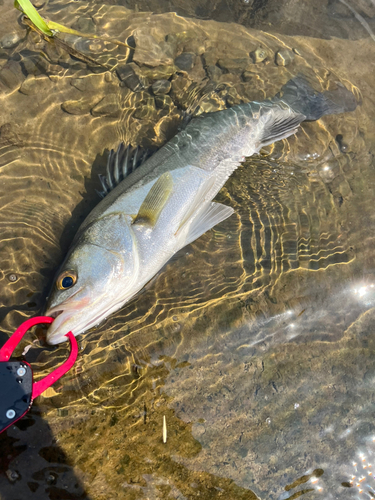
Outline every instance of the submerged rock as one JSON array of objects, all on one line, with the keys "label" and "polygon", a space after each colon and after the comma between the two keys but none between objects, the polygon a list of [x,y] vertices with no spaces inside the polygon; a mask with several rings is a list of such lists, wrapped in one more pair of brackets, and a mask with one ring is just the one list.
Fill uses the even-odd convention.
[{"label": "submerged rock", "polygon": [[69,100],[62,103],[61,108],[66,112],[73,115],[77,115],[88,114],[95,103],[98,102],[99,98],[97,96],[96,99],[85,99],[83,98],[79,100]]},{"label": "submerged rock", "polygon": [[258,47],[256,50],[250,53],[250,56],[255,64],[262,62],[270,55],[270,52],[267,50],[261,47]]},{"label": "submerged rock", "polygon": [[278,66],[286,66],[290,64],[294,60],[295,56],[293,52],[287,49],[280,49],[276,54],[276,56],[275,61]]},{"label": "submerged rock", "polygon": [[8,61],[8,63],[1,69],[0,74],[0,82],[4,84],[7,87],[12,90],[18,87],[22,83],[25,78],[22,71],[21,67],[19,63],[15,61]]},{"label": "submerged rock", "polygon": [[155,95],[166,94],[170,91],[171,87],[171,82],[167,80],[161,79],[163,80],[158,80],[153,83],[152,87],[152,91]]},{"label": "submerged rock", "polygon": [[196,55],[192,53],[185,52],[176,57],[174,61],[175,65],[181,70],[184,71],[188,71],[192,69],[193,69],[195,61]]},{"label": "submerged rock", "polygon": [[120,115],[121,109],[119,99],[117,94],[113,93],[106,96],[97,104],[91,109],[91,114],[94,116],[104,116],[117,117]]},{"label": "submerged rock", "polygon": [[116,72],[121,81],[131,90],[136,91],[141,90],[143,86],[139,78],[130,64],[124,64],[126,65],[121,65],[117,67]]},{"label": "submerged rock", "polygon": [[173,47],[166,42],[162,42],[158,43],[156,39],[152,35],[144,33],[137,29],[134,34],[134,38],[136,46],[133,57],[133,61],[139,64],[145,64],[152,67],[162,65],[172,64],[173,60]]},{"label": "submerged rock", "polygon": [[21,35],[17,33],[10,33],[8,34],[3,36],[0,40],[0,47],[2,48],[9,49],[14,47],[19,43],[21,39]]},{"label": "submerged rock", "polygon": [[37,76],[33,75],[29,75],[22,84],[20,88],[20,92],[26,95],[33,95],[46,92],[52,83],[48,77],[44,75]]}]

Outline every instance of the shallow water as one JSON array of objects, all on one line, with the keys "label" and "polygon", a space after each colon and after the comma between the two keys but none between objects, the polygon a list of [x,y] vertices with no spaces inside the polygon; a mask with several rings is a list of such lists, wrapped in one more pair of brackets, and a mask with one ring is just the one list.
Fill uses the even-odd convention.
[{"label": "shallow water", "polygon": [[[42,16],[82,31],[136,44],[134,52],[108,41],[64,36],[64,41],[107,67],[89,65],[27,31],[11,1],[0,4],[0,41],[12,47],[0,49],[0,235],[1,344],[24,319],[41,312],[55,273],[81,221],[97,203],[98,173],[104,172],[108,151],[121,141],[157,149],[174,134],[190,98],[192,83],[201,84],[207,77],[221,88],[202,99],[200,111],[215,111],[240,102],[273,96],[290,77],[302,72],[321,89],[333,88],[339,80],[354,92],[360,104],[355,112],[303,124],[297,135],[263,150],[237,170],[216,198],[236,209],[234,215],[180,252],[134,300],[99,327],[79,337],[80,355],[74,369],[36,401],[27,417],[0,436],[0,499],[216,499],[366,499],[375,497],[375,481],[370,465],[375,453],[374,396],[374,345],[375,289],[373,235],[375,114],[373,72],[375,43],[366,29],[374,29],[375,9],[371,1],[352,2],[361,19],[341,2],[279,2],[128,2],[124,4],[51,1],[40,9]],[[32,345],[24,358],[43,376],[67,356],[66,346],[46,347],[42,328],[26,337],[17,354]],[[149,85],[162,78],[172,81],[170,94],[154,98]],[[172,62],[180,52],[189,52],[193,68],[178,72]],[[168,442],[162,440],[163,415],[167,422]],[[119,81],[126,63],[132,78]],[[254,53],[263,48],[265,59],[257,62]]]}]

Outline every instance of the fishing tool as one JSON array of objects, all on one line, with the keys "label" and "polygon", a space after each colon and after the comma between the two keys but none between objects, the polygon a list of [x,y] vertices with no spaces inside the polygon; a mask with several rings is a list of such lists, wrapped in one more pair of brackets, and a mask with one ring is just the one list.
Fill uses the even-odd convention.
[{"label": "fishing tool", "polygon": [[77,342],[71,331],[65,335],[70,340],[70,353],[68,359],[61,365],[38,382],[34,382],[32,366],[24,361],[9,361],[14,350],[19,343],[26,332],[33,326],[41,323],[50,324],[54,321],[54,318],[46,316],[39,316],[27,320],[19,326],[19,327],[0,349],[0,433],[6,429],[24,416],[31,407],[33,400],[71,369],[75,362],[78,354],[78,347]]}]

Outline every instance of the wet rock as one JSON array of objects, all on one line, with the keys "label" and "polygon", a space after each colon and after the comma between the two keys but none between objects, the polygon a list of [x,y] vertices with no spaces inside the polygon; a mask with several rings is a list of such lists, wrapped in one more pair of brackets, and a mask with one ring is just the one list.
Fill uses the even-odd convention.
[{"label": "wet rock", "polygon": [[41,75],[37,77],[34,75],[29,75],[22,84],[20,88],[20,92],[26,95],[35,95],[41,93],[45,93],[51,87],[52,83],[50,79],[46,75]]},{"label": "wet rock", "polygon": [[18,33],[9,33],[1,38],[0,41],[0,47],[7,49],[9,49],[14,47],[19,43],[21,39],[21,35]]},{"label": "wet rock", "polygon": [[20,64],[15,61],[10,61],[0,70],[0,82],[4,84],[7,87],[12,90],[20,86],[25,78],[22,71]]},{"label": "wet rock", "polygon": [[203,55],[205,51],[205,47],[204,43],[199,40],[192,39],[187,42],[183,47],[183,52],[190,53],[194,53],[199,56]]},{"label": "wet rock", "polygon": [[92,18],[83,16],[76,20],[72,26],[72,29],[79,31],[83,33],[94,33],[95,31],[95,24]]},{"label": "wet rock", "polygon": [[261,47],[258,47],[255,51],[251,52],[250,55],[251,58],[255,64],[263,62],[266,58],[270,56],[270,52],[267,50]]},{"label": "wet rock", "polygon": [[198,438],[204,434],[205,434],[206,430],[204,425],[200,423],[194,423],[192,427],[192,431],[193,437]]},{"label": "wet rock", "polygon": [[142,89],[142,84],[139,78],[136,74],[133,68],[130,64],[124,64],[126,65],[121,65],[117,67],[116,72],[121,81],[130,89],[134,91],[138,91]]},{"label": "wet rock", "polygon": [[293,52],[287,49],[280,49],[276,54],[276,56],[275,61],[278,66],[286,66],[293,62],[295,56]]},{"label": "wet rock", "polygon": [[250,82],[254,77],[254,73],[250,71],[244,71],[243,75],[242,76],[243,80],[246,82]]},{"label": "wet rock", "polygon": [[34,6],[35,7],[38,9],[42,8],[45,5],[46,1],[44,0],[33,0],[32,3]]},{"label": "wet rock", "polygon": [[152,91],[155,95],[166,94],[170,91],[171,87],[171,82],[167,80],[161,79],[163,80],[158,80],[153,83],[152,87]]},{"label": "wet rock", "polygon": [[222,69],[230,73],[241,73],[245,70],[249,68],[251,66],[251,62],[250,58],[240,58],[236,59],[228,58],[219,59],[217,65]]},{"label": "wet rock", "polygon": [[11,483],[15,483],[17,480],[21,479],[21,477],[20,475],[17,471],[9,469],[6,471],[6,475],[8,479]]},{"label": "wet rock", "polygon": [[0,127],[0,145],[10,145],[15,146],[13,145],[21,146],[22,142],[17,132],[17,131],[16,127],[12,124],[10,123],[6,123]]},{"label": "wet rock", "polygon": [[170,96],[164,95],[156,95],[155,98],[155,104],[158,109],[160,109],[164,110],[169,113],[174,107],[174,105],[173,101]]},{"label": "wet rock", "polygon": [[71,85],[83,92],[92,91],[96,91],[102,86],[103,82],[103,74],[97,75],[91,74],[81,78],[75,78],[71,80]]},{"label": "wet rock", "polygon": [[158,43],[156,39],[152,35],[144,33],[139,30],[135,30],[134,37],[136,45],[133,57],[133,61],[139,64],[144,64],[153,67],[163,65],[173,64],[173,48],[166,42],[162,42]]},{"label": "wet rock", "polygon": [[98,102],[99,98],[97,96],[96,99],[91,99],[69,100],[62,103],[61,108],[66,112],[73,115],[81,115],[89,113],[92,107]]},{"label": "wet rock", "polygon": [[164,79],[168,79],[175,73],[176,69],[174,65],[173,64],[171,65],[155,67],[150,68],[146,66],[142,66],[139,70],[139,71],[142,76],[142,77],[147,78],[153,80]]},{"label": "wet rock", "polygon": [[202,56],[203,58],[204,63],[205,67],[214,66],[215,66],[218,60],[218,57],[216,52],[214,52],[210,51],[212,52],[207,52]]},{"label": "wet rock", "polygon": [[224,100],[219,96],[217,94],[213,94],[213,95],[201,102],[200,103],[200,108],[201,112],[206,113],[214,112],[226,109],[226,104]]},{"label": "wet rock", "polygon": [[143,120],[156,121],[158,118],[158,112],[155,106],[155,102],[153,98],[151,97],[144,101],[145,102],[140,105],[138,105],[135,111],[133,116],[138,119]]},{"label": "wet rock", "polygon": [[212,66],[208,66],[206,69],[207,74],[211,81],[218,81],[222,74],[222,72],[219,67],[215,65],[210,65]]},{"label": "wet rock", "polygon": [[180,70],[184,71],[188,71],[194,68],[195,58],[196,57],[194,53],[191,53],[185,52],[176,57],[174,61],[174,63]]},{"label": "wet rock", "polygon": [[106,96],[97,104],[91,109],[91,114],[94,116],[105,116],[118,117],[121,111],[118,95],[113,93]]}]

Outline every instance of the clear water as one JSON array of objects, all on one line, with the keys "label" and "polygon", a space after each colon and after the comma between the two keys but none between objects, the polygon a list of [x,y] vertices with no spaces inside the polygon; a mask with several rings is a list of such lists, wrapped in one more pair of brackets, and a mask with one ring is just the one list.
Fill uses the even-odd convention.
[{"label": "clear water", "polygon": [[[136,2],[48,2],[39,10],[44,17],[87,33],[106,35],[121,41],[137,41],[132,65],[140,86],[134,93],[109,69],[129,62],[129,50],[108,41],[64,36],[66,43],[109,68],[90,65],[49,44],[24,28],[10,0],[0,4],[0,40],[17,40],[12,47],[0,49],[0,343],[25,319],[41,312],[54,275],[80,223],[98,201],[95,190],[100,188],[97,174],[104,171],[107,153],[120,142],[159,148],[177,130],[180,110],[188,104],[190,83],[210,78],[223,85],[218,95],[208,95],[201,105],[205,112],[274,95],[291,76],[301,73],[315,80],[318,89],[332,88],[338,80],[352,90],[361,104],[355,112],[303,124],[296,136],[266,149],[239,168],[218,195],[218,200],[235,208],[236,214],[189,246],[167,265],[139,296],[97,328],[79,337],[80,354],[76,367],[35,402],[28,416],[0,436],[0,499],[7,499],[247,499],[375,499],[375,480],[371,465],[375,453],[374,394],[375,371],[374,340],[375,299],[374,252],[374,106],[375,6],[371,0],[297,2],[292,0]],[[46,347],[40,328],[21,344],[18,354],[31,345],[25,356],[40,377],[67,357],[66,346]],[[162,77],[173,81],[169,97],[154,99],[149,85]],[[194,54],[194,68],[177,74],[172,62],[181,51]],[[265,61],[254,63],[254,54],[261,47],[267,54]],[[284,66],[276,56],[280,49],[288,60]],[[163,444],[163,416],[167,424],[167,442]]]}]

